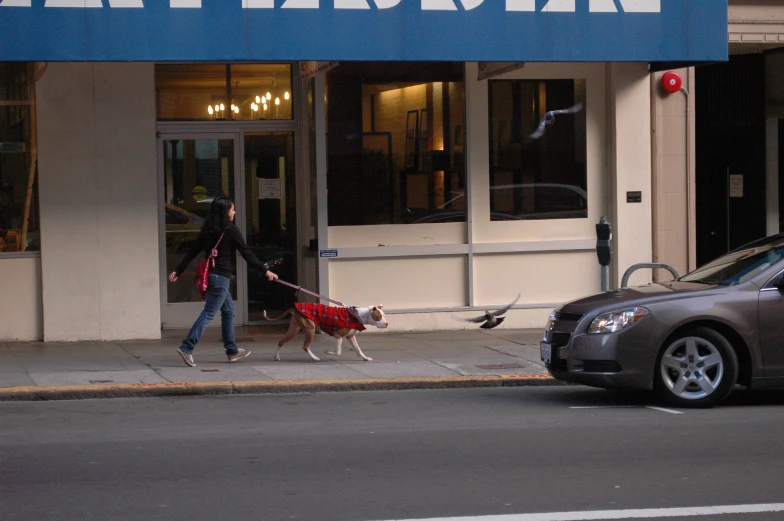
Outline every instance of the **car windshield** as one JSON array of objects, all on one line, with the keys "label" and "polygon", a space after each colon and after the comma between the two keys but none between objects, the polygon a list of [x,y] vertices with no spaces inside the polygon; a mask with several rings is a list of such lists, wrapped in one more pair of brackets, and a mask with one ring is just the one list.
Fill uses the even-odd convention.
[{"label": "car windshield", "polygon": [[720,257],[708,264],[680,278],[679,281],[722,285],[729,286],[740,284],[753,278],[774,264],[784,259],[784,236],[775,236],[751,243]]}]

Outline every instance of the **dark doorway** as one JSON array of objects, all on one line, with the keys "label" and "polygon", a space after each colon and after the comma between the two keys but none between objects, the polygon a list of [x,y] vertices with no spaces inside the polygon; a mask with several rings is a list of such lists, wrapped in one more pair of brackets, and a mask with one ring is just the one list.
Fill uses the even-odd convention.
[{"label": "dark doorway", "polygon": [[696,67],[696,196],[697,264],[701,265],[743,244],[766,235],[765,183],[766,179],[765,86],[765,59],[763,54],[731,56],[729,63]]}]

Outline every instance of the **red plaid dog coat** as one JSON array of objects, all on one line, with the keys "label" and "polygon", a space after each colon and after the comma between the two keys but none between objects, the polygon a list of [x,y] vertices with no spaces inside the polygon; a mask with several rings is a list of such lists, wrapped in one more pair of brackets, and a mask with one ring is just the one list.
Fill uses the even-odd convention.
[{"label": "red plaid dog coat", "polygon": [[309,303],[294,303],[295,307],[301,314],[315,322],[321,329],[325,333],[334,336],[334,332],[340,328],[350,328],[362,331],[366,328],[355,316],[351,314],[347,308],[342,307],[328,306],[323,304]]}]

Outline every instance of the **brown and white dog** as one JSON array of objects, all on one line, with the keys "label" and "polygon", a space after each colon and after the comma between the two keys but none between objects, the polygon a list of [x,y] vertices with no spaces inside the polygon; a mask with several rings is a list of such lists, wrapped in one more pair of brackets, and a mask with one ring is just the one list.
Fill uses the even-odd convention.
[{"label": "brown and white dog", "polygon": [[269,318],[264,311],[264,318],[269,321],[276,321],[290,314],[292,315],[289,327],[284,338],[280,340],[274,357],[275,361],[280,361],[280,352],[284,344],[293,338],[301,330],[305,333],[303,348],[314,361],[321,360],[310,350],[310,345],[314,337],[317,323],[323,331],[337,339],[337,346],[335,351],[326,351],[328,355],[341,355],[343,338],[348,339],[356,352],[364,361],[372,361],[372,358],[366,356],[362,351],[356,339],[356,334],[365,329],[364,325],[372,325],[383,329],[389,326],[381,305],[362,308],[344,308],[311,303],[296,303],[294,307],[287,310],[278,317]]}]

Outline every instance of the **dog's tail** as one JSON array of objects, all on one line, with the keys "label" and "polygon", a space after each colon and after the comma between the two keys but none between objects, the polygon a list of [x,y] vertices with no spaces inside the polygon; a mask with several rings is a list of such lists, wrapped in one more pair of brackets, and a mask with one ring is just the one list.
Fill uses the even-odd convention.
[{"label": "dog's tail", "polygon": [[270,321],[276,321],[281,319],[287,315],[291,314],[294,312],[294,308],[290,308],[277,317],[273,318],[269,318],[267,315],[266,310],[263,311],[263,316],[265,320]]}]

